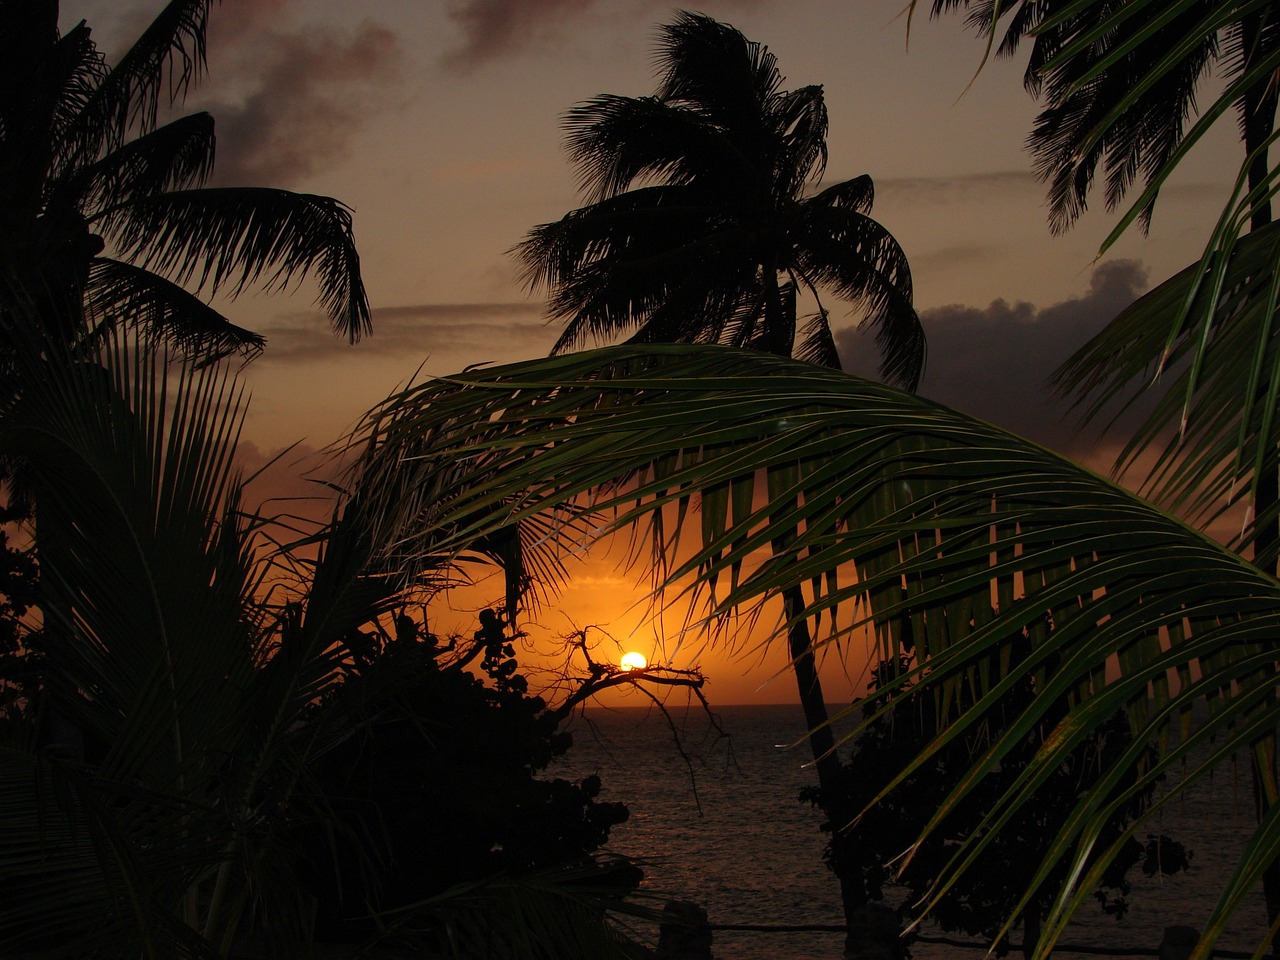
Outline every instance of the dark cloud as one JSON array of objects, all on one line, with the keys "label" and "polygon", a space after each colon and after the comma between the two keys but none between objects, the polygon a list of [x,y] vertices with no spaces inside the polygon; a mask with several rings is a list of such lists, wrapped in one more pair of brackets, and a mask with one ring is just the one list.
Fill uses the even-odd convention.
[{"label": "dark cloud", "polygon": [[287,19],[289,8],[296,6],[300,0],[223,0],[212,13],[209,23],[210,46],[215,50],[242,46],[250,43],[263,31],[275,31]]},{"label": "dark cloud", "polygon": [[[449,18],[461,31],[461,42],[445,55],[445,65],[456,70],[466,70],[529,47],[556,39],[566,25],[599,5],[596,0],[449,0],[445,10]],[[674,9],[669,0],[633,0],[624,12],[640,18],[670,19]],[[695,8],[708,13],[748,10],[768,5],[776,0],[707,0]],[[607,9],[610,16],[615,16],[622,5],[615,2]]]},{"label": "dark cloud", "polygon": [[[292,186],[343,158],[366,118],[387,105],[385,91],[394,85],[401,53],[394,33],[379,24],[365,23],[349,34],[328,30],[297,32],[242,28],[233,59],[241,65],[235,72],[238,84],[253,84],[236,99],[208,104],[217,124],[218,144],[216,179],[221,184]],[[271,6],[278,12],[287,4],[279,0]]]},{"label": "dark cloud", "polygon": [[[1092,273],[1087,294],[1041,309],[1028,302],[995,301],[985,308],[954,305],[923,311],[921,317],[928,339],[928,364],[919,394],[984,420],[1106,470],[1111,463],[1099,463],[1101,451],[1095,433],[1077,436],[1067,402],[1053,399],[1048,378],[1061,363],[1147,288],[1147,271],[1138,261],[1118,260],[1099,265]],[[837,330],[836,339],[846,370],[874,377],[877,361],[872,338],[856,329]]]},{"label": "dark cloud", "polygon": [[966,201],[978,194],[1031,190],[1037,193],[1043,188],[1032,172],[1024,171],[996,171],[954,176],[883,178],[872,178],[879,197],[903,197],[909,199],[913,204]]},{"label": "dark cloud", "polygon": [[451,0],[447,5],[447,17],[462,30],[462,43],[447,54],[446,65],[456,69],[467,69],[510,53],[526,45],[531,41],[544,38],[565,20],[582,13],[594,6],[596,0]]},{"label": "dark cloud", "polygon": [[[258,329],[268,340],[264,361],[301,361],[339,356],[354,350],[365,356],[382,356],[395,358],[464,356],[462,363],[501,362],[546,354],[558,334],[543,322],[543,306],[539,303],[496,303],[492,304],[428,304],[373,309],[373,334],[354,347],[329,333],[327,322],[318,314],[292,315],[278,324]],[[452,367],[443,372],[433,363],[433,373],[456,372]]]}]

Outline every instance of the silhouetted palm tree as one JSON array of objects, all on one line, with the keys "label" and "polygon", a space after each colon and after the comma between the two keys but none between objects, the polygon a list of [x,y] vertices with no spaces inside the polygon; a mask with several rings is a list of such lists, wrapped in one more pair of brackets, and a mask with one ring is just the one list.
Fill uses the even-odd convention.
[{"label": "silhouetted palm tree", "polygon": [[[1114,209],[1140,174],[1144,192],[1107,244],[1135,217],[1148,227],[1159,188],[1187,150],[1221,116],[1234,108],[1245,155],[1237,188],[1203,259],[1140,300],[1066,362],[1057,376],[1063,391],[1092,398],[1091,417],[1118,394],[1135,399],[1149,390],[1152,370],[1188,361],[1155,411],[1126,447],[1120,462],[1130,464],[1152,444],[1165,448],[1145,488],[1159,501],[1198,518],[1210,517],[1252,492],[1255,517],[1238,542],[1263,570],[1274,577],[1280,545],[1280,464],[1276,415],[1280,365],[1273,337],[1277,259],[1270,203],[1277,177],[1267,154],[1274,140],[1280,63],[1280,4],[1263,0],[1179,0],[1145,6],[1125,0],[996,3],[991,0],[933,0],[933,13],[963,6],[971,9],[970,20],[994,38],[999,17],[1011,14],[998,50],[1014,54],[1024,36],[1035,36],[1024,83],[1045,105],[1028,140],[1041,177],[1049,182],[1050,224],[1056,232],[1068,228],[1084,211],[1100,163],[1106,173],[1105,205]],[[1260,817],[1275,804],[1277,773],[1273,738],[1257,752],[1254,779]],[[1280,861],[1272,860],[1263,878],[1270,919],[1280,920]],[[1197,110],[1196,95],[1217,70],[1226,88],[1207,109]],[[1235,239],[1246,223],[1252,236],[1246,246]]]},{"label": "silhouetted palm tree", "polygon": [[[1185,401],[1162,407],[1125,456],[1135,457],[1171,424],[1181,424],[1178,446],[1188,469],[1169,473],[1149,491],[1167,504],[1203,489],[1206,501],[1230,500],[1251,468],[1259,522],[1250,531],[1256,557],[1274,574],[1280,539],[1280,473],[1274,451],[1276,439],[1236,427],[1239,412],[1275,426],[1259,399],[1273,395],[1280,370],[1257,368],[1212,386],[1215,364],[1205,353],[1224,337],[1224,324],[1244,321],[1254,328],[1256,343],[1242,348],[1260,359],[1268,354],[1269,310],[1244,310],[1250,298],[1262,304],[1268,299],[1255,256],[1254,283],[1222,283],[1244,224],[1254,233],[1269,225],[1277,175],[1267,154],[1274,137],[1280,63],[1280,4],[1261,0],[1181,0],[1145,5],[1128,0],[994,3],[990,0],[933,0],[934,14],[958,7],[970,8],[969,19],[994,40],[998,18],[1009,17],[997,50],[1013,55],[1025,37],[1034,37],[1023,83],[1045,105],[1028,140],[1040,176],[1049,183],[1050,225],[1056,231],[1066,230],[1085,210],[1101,166],[1106,208],[1115,208],[1140,178],[1142,194],[1104,245],[1104,250],[1134,218],[1148,226],[1160,187],[1191,146],[1224,114],[1235,113],[1245,153],[1238,188],[1203,261],[1161,297],[1143,298],[1135,312],[1068,361],[1062,375],[1063,389],[1107,398],[1116,392],[1145,393],[1153,366],[1164,367],[1191,350],[1193,377],[1178,383]],[[1185,458],[1187,422],[1207,424],[1206,460],[1222,461],[1219,439],[1240,437],[1236,469],[1216,472],[1210,489],[1204,488],[1207,471],[1199,456]],[[1207,107],[1200,108],[1195,98],[1216,74],[1226,87]],[[1137,326],[1154,328],[1155,336],[1143,336]],[[1246,437],[1257,445],[1246,452]]]},{"label": "silhouetted palm tree", "polygon": [[[904,253],[889,232],[868,216],[874,192],[868,176],[837,183],[807,197],[805,189],[822,178],[827,158],[827,113],[820,85],[786,91],[774,55],[732,27],[703,15],[683,13],[659,32],[660,85],[652,97],[599,96],[571,110],[566,123],[569,148],[589,204],[535,230],[515,249],[531,288],[550,288],[550,315],[567,323],[552,353],[563,353],[591,338],[608,339],[630,332],[635,343],[721,343],[790,357],[799,342],[798,357],[832,368],[840,365],[821,292],[825,288],[863,308],[864,321],[875,327],[884,378],[913,391],[923,370],[926,341],[912,302],[910,271]],[[839,805],[839,766],[816,664],[803,589],[797,583],[782,591],[792,661],[827,813],[834,823],[848,823],[854,814]],[[868,900],[860,880],[841,875],[842,897],[848,919]],[[796,531],[776,535],[770,544],[776,555],[789,556]],[[817,311],[801,321],[797,316],[798,292],[811,294]],[[779,503],[795,494],[778,491]]]},{"label": "silhouetted palm tree", "polygon": [[9,296],[16,290],[35,304],[45,323],[67,342],[114,325],[142,324],[176,341],[202,344],[222,351],[261,347],[262,337],[234,325],[186,288],[235,294],[252,282],[278,289],[311,272],[318,277],[321,301],[337,331],[354,342],[371,327],[348,210],[333,199],[262,188],[204,188],[214,160],[214,120],[202,112],[160,124],[161,101],[178,102],[204,69],[205,26],[212,0],[171,0],[114,67],[107,64],[83,22],[60,35],[57,0],[0,0],[0,263]]},{"label": "silhouetted palm tree", "polygon": [[[827,158],[827,113],[820,85],[786,91],[773,54],[732,27],[701,15],[685,13],[659,31],[660,86],[651,98],[601,95],[574,108],[566,119],[567,140],[588,204],[534,231],[515,249],[531,287],[551,290],[550,313],[567,324],[553,352],[628,333],[638,342],[718,342],[791,356],[799,336],[799,357],[829,366],[840,366],[820,290],[828,290],[860,307],[877,334],[885,377],[913,389],[924,367],[924,337],[912,304],[911,278],[906,259],[895,239],[868,214],[874,194],[870,177],[859,176],[806,196],[806,189],[822,178]],[[817,301],[815,314],[797,319],[797,293],[803,289]]]}]

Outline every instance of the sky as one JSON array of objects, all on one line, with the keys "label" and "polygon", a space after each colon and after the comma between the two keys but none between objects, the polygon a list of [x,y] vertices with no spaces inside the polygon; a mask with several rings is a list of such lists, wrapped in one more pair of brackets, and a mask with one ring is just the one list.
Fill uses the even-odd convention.
[{"label": "sky", "polygon": [[[268,347],[243,373],[253,393],[243,452],[248,463],[262,462],[289,446],[288,465],[338,439],[367,408],[413,378],[544,355],[558,332],[543,321],[543,303],[522,287],[510,250],[531,228],[579,206],[575,178],[562,147],[560,121],[572,105],[602,93],[645,96],[656,86],[652,57],[655,29],[678,8],[648,0],[224,0],[214,8],[209,34],[209,74],[185,105],[214,113],[218,140],[215,184],[272,186],[336,197],[350,207],[373,313],[374,334],[354,347],[331,334],[306,285],[290,296],[244,296],[224,308],[235,322],[266,335]],[[872,215],[895,235],[909,259],[930,355],[920,394],[1006,427],[1105,470],[1116,442],[1074,435],[1044,386],[1051,370],[1133,298],[1197,258],[1235,176],[1240,158],[1230,123],[1197,149],[1160,197],[1149,236],[1132,231],[1101,261],[1095,256],[1116,217],[1097,207],[1064,236],[1047,230],[1043,192],[1022,145],[1038,109],[1022,86],[1020,61],[983,62],[984,46],[958,17],[906,19],[903,0],[707,0],[694,9],[730,23],[774,52],[789,87],[822,83],[830,116],[828,182],[868,173],[877,187]],[[591,622],[603,625],[630,646],[651,644],[618,597],[637,593],[633,579],[599,562],[571,584],[541,625],[551,636]],[[64,27],[84,17],[110,58],[160,10],[159,0],[63,0]],[[790,700],[784,677],[759,690],[781,661],[708,655],[702,661],[718,703]],[[846,368],[872,375],[876,360],[850,317],[835,326]],[[859,683],[836,680],[830,698],[844,699]]]}]

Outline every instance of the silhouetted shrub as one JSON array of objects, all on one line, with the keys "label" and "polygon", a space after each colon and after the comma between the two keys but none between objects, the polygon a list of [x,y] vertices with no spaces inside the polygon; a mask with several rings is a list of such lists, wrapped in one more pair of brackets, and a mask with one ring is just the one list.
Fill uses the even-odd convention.
[{"label": "silhouetted shrub", "polygon": [[[571,734],[557,730],[558,722],[539,697],[529,695],[509,645],[486,644],[485,680],[455,666],[438,670],[434,643],[402,638],[359,660],[349,676],[316,710],[319,740],[336,737],[314,764],[314,800],[335,810],[345,827],[341,836],[323,836],[302,824],[299,829],[313,889],[319,902],[319,934],[327,939],[343,939],[369,930],[368,914],[416,902],[460,883],[579,862],[606,841],[611,827],[628,819],[624,804],[599,802],[600,780],[591,776],[579,782],[539,778],[536,774],[571,746]],[[629,889],[639,881],[638,869],[601,877],[603,884]],[[380,892],[378,903],[351,902],[348,891],[371,888]],[[368,886],[353,881],[359,876],[373,882]]]}]

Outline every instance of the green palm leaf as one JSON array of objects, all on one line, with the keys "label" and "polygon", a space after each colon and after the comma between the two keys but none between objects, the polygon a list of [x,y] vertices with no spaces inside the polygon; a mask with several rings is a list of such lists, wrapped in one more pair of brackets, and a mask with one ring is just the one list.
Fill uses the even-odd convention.
[{"label": "green palm leaf", "polygon": [[[1142,452],[1155,446],[1161,452],[1145,483],[1148,495],[1204,525],[1210,522],[1251,493],[1262,474],[1262,452],[1275,443],[1277,366],[1273,317],[1277,304],[1276,269],[1280,262],[1280,231],[1273,225],[1243,237],[1231,258],[1213,256],[1180,272],[1129,307],[1063,365],[1055,376],[1059,390],[1076,398],[1086,419],[1119,414],[1137,404],[1153,378],[1163,375],[1170,383],[1126,446],[1117,464],[1122,469],[1135,465]],[[1241,533],[1240,545],[1252,541],[1252,529],[1275,520],[1273,515],[1255,517]]]},{"label": "green palm leaf", "polygon": [[[1139,176],[1144,186],[1100,248],[1103,253],[1137,220],[1148,220],[1161,188],[1193,147],[1229,112],[1237,112],[1246,155],[1201,260],[1139,302],[1063,367],[1058,382],[1081,401],[1095,387],[1100,391],[1084,409],[1094,417],[1113,396],[1132,398],[1163,374],[1173,387],[1123,453],[1119,467],[1132,466],[1146,449],[1157,449],[1159,461],[1146,490],[1158,500],[1210,520],[1247,491],[1265,516],[1251,522],[1240,546],[1258,538],[1263,554],[1275,551],[1274,406],[1280,391],[1280,372],[1271,348],[1276,300],[1272,240],[1244,238],[1245,231],[1266,233],[1280,172],[1271,161],[1277,93],[1273,80],[1280,63],[1280,26],[1273,4],[1261,0],[1127,0],[1070,0],[1051,9],[1044,4],[934,0],[934,13],[959,6],[971,7],[970,20],[993,39],[1000,18],[1013,12],[1001,49],[1013,52],[1021,33],[1035,37],[1026,84],[1047,103],[1030,138],[1041,177],[1050,181],[1051,225],[1064,229],[1082,212],[1099,164],[1106,170],[1106,204],[1115,208]],[[1224,79],[1206,107],[1197,109],[1196,96],[1215,67]]]},{"label": "green palm leaf", "polygon": [[[629,346],[496,368],[422,386],[387,400],[366,428],[377,439],[359,476],[371,492],[389,478],[438,498],[438,527],[454,531],[430,548],[457,546],[493,527],[537,516],[575,519],[592,531],[648,529],[670,565],[661,572],[669,603],[700,603],[723,577],[705,622],[803,589],[804,609],[790,612],[789,621],[839,613],[837,638],[873,629],[881,657],[895,655],[908,623],[920,664],[915,679],[949,702],[972,702],[901,775],[905,777],[939,747],[971,729],[1009,686],[1033,675],[1038,695],[949,797],[935,824],[1020,740],[1039,729],[1044,739],[1037,757],[936,881],[935,895],[948,888],[1008,816],[1096,725],[1119,709],[1126,711],[1138,741],[1160,749],[1160,766],[1147,768],[1135,749],[1085,798],[1044,856],[1044,873],[1064,857],[1075,865],[1038,949],[1045,956],[1066,919],[1091,892],[1090,879],[1114,853],[1091,843],[1109,805],[1160,773],[1178,769],[1197,745],[1216,737],[1218,762],[1273,733],[1276,718],[1267,693],[1280,617],[1280,585],[1236,555],[1103,478],[987,424],[879,385],[779,358],[716,348]],[[1252,839],[1250,859],[1223,892],[1202,946],[1210,948],[1227,916],[1280,838],[1269,819]],[[377,527],[409,550],[416,535],[401,513],[389,509]],[[722,505],[705,512],[702,525],[673,525],[700,499]],[[1015,675],[1001,669],[1014,642],[1030,646]],[[1186,777],[1169,792],[1208,774],[1210,763],[1188,760]],[[706,500],[729,487],[740,509]],[[1060,724],[1047,719],[1064,698],[1073,708]]]}]

